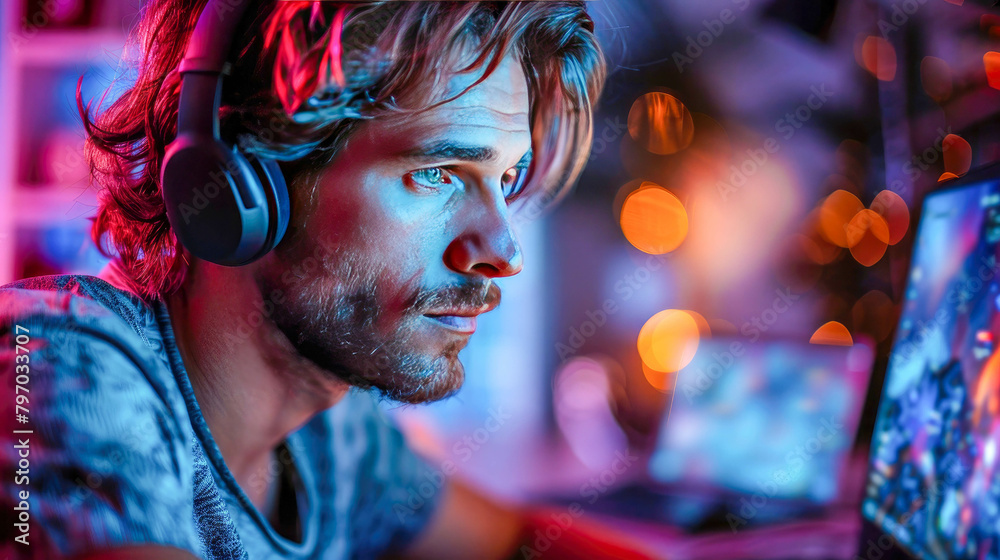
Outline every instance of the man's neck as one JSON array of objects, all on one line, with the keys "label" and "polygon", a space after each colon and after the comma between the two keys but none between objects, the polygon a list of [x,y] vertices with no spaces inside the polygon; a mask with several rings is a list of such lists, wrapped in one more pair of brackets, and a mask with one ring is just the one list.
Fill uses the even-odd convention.
[{"label": "man's neck", "polygon": [[349,388],[345,383],[335,380],[298,354],[290,342],[268,317],[262,317],[261,295],[247,267],[227,268],[195,261],[189,270],[182,288],[166,299],[179,350],[203,415],[229,469],[253,502],[260,508],[266,497],[269,465],[273,450],[292,432],[319,412],[336,404]]}]

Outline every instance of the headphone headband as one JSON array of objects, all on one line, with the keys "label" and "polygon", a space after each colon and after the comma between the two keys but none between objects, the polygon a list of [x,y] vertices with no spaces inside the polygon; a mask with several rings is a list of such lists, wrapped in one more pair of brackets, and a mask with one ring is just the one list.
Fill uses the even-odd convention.
[{"label": "headphone headband", "polygon": [[178,115],[178,136],[185,133],[198,133],[219,136],[218,114],[220,106],[222,77],[229,74],[230,68],[228,58],[234,42],[237,28],[250,0],[208,0],[189,39],[184,58],[177,69],[182,76]]},{"label": "headphone headband", "polygon": [[175,235],[182,245],[198,258],[221,265],[236,266],[246,264],[266,254],[281,240],[287,227],[289,216],[289,204],[286,184],[276,161],[245,154],[220,138],[219,114],[223,79],[229,68],[228,59],[235,43],[238,26],[252,0],[208,0],[189,39],[184,58],[177,69],[181,75],[176,138],[167,148],[161,172],[161,187],[167,216]]},{"label": "headphone headband", "polygon": [[221,74],[227,73],[228,58],[236,37],[238,26],[251,0],[208,0],[208,1],[198,20],[187,45],[184,58],[179,67],[179,73],[198,72]]}]

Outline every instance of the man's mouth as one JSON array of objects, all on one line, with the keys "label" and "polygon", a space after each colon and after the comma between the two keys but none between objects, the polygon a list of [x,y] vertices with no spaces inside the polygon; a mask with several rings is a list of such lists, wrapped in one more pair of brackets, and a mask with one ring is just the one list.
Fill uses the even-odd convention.
[{"label": "man's mouth", "polygon": [[437,324],[443,327],[453,331],[465,334],[472,334],[476,329],[477,320],[475,315],[470,316],[456,315],[442,315],[428,314],[424,316],[433,321]]},{"label": "man's mouth", "polygon": [[494,284],[489,287],[489,292],[484,302],[478,307],[460,304],[448,305],[441,305],[427,309],[423,316],[438,326],[460,334],[471,335],[476,329],[478,315],[492,311],[500,304],[500,289]]}]

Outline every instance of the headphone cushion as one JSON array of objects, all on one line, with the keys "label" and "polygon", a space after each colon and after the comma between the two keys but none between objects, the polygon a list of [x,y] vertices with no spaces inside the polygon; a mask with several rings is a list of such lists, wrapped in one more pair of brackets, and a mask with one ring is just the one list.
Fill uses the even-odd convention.
[{"label": "headphone cushion", "polygon": [[229,266],[236,266],[250,262],[264,251],[269,237],[270,212],[267,197],[260,185],[257,173],[243,155],[214,138],[181,135],[168,147],[161,173],[162,192],[169,222],[180,242],[195,256],[203,260]]},{"label": "headphone cushion", "polygon": [[278,245],[287,231],[290,217],[290,205],[288,188],[283,174],[277,161],[273,159],[253,156],[246,156],[256,174],[268,203],[269,217],[269,224],[267,240],[260,256],[269,251]]}]

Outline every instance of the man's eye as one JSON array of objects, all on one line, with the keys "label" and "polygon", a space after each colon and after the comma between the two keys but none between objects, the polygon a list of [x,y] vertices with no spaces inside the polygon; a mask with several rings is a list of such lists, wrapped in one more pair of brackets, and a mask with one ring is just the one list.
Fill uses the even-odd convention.
[{"label": "man's eye", "polygon": [[523,190],[528,169],[525,167],[514,167],[506,171],[501,180],[504,198],[508,203],[512,202],[518,198]]},{"label": "man's eye", "polygon": [[454,176],[451,172],[444,168],[438,167],[422,169],[411,172],[406,175],[408,181],[425,188],[439,188],[444,185],[453,184]]}]

